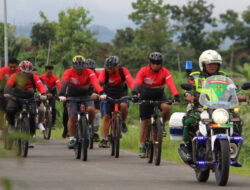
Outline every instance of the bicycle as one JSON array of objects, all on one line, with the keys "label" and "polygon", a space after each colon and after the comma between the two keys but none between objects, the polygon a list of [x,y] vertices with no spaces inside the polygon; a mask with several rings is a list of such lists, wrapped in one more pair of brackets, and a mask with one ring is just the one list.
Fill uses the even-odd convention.
[{"label": "bicycle", "polygon": [[110,102],[114,103],[114,111],[112,112],[110,124],[111,126],[109,135],[109,139],[111,146],[111,156],[115,156],[115,158],[117,158],[119,157],[120,147],[120,140],[122,137],[121,131],[122,121],[119,109],[119,105],[121,102],[122,101],[126,99],[130,100],[133,99],[129,96],[125,96],[118,99],[114,99],[110,97],[107,97],[106,100]]},{"label": "bicycle", "polygon": [[82,161],[87,161],[88,148],[89,144],[89,130],[88,113],[85,108],[84,102],[88,101],[92,101],[92,100],[84,98],[74,97],[67,97],[67,101],[72,101],[77,103],[78,111],[77,115],[76,128],[75,139],[76,137],[76,144],[74,148],[75,153],[75,157],[76,159],[80,159],[81,157],[81,152],[82,154]]},{"label": "bicycle", "polygon": [[[20,98],[11,96],[10,98],[15,101],[17,101],[21,103],[22,105],[21,111],[16,114],[15,118],[14,131],[19,132],[19,133],[18,137],[14,140],[17,146],[17,154],[18,156],[27,157],[28,153],[29,144],[30,134],[30,121],[29,123],[30,117],[30,111],[32,108],[30,107],[30,103],[35,101],[35,99],[34,97],[27,99]],[[11,148],[13,141],[10,139],[9,139],[5,141],[5,142],[9,148]]]},{"label": "bicycle", "polygon": [[138,104],[149,104],[153,105],[154,112],[153,113],[151,116],[150,121],[150,125],[148,129],[148,133],[145,144],[146,150],[147,159],[148,163],[152,163],[154,157],[154,164],[156,165],[160,165],[161,159],[162,145],[163,131],[164,129],[162,116],[159,113],[159,107],[162,103],[166,103],[170,105],[174,102],[172,101],[165,101],[145,100],[139,100]]}]

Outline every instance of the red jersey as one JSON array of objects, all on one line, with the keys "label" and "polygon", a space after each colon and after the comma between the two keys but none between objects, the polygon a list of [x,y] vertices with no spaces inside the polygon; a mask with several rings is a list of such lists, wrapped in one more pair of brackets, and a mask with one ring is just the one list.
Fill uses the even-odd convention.
[{"label": "red jersey", "polygon": [[47,86],[49,89],[55,87],[53,86],[57,86],[57,88],[60,92],[61,87],[61,83],[59,79],[56,75],[53,75],[48,78],[47,77],[46,73],[43,74],[39,77],[42,78],[45,82]]},{"label": "red jersey", "polygon": [[102,72],[96,71],[95,70],[96,77],[99,79],[100,73]]},{"label": "red jersey", "polygon": [[[117,67],[117,72],[114,74],[109,74],[109,78],[107,82],[107,86],[108,85],[112,87],[118,86],[122,84],[124,82],[121,77],[119,70],[119,67]],[[129,87],[132,89],[134,88],[134,81],[128,69],[124,67],[122,67],[125,79]],[[106,73],[105,69],[100,73],[99,80],[102,84],[105,84],[106,78]]]},{"label": "red jersey", "polygon": [[[22,89],[32,92],[33,92],[34,89],[33,84],[29,77],[27,77],[17,73],[13,74],[12,74],[6,83],[12,87],[16,87]],[[37,75],[33,75],[33,79],[36,86],[36,87],[41,94],[46,94],[46,92],[45,88],[40,79]]]},{"label": "red jersey", "polygon": [[163,92],[165,85],[167,85],[173,95],[174,96],[179,95],[179,94],[174,84],[173,77],[172,79],[171,73],[165,68],[163,67],[162,66],[158,72],[154,72],[151,70],[149,65],[140,69],[138,73],[137,74],[135,81],[135,84],[140,88],[146,87],[148,93],[152,92],[155,90],[160,90]]},{"label": "red jersey", "polygon": [[88,91],[91,84],[94,87],[98,93],[99,93],[104,90],[103,89],[99,84],[99,82],[94,72],[90,69],[86,68],[84,69],[82,74],[80,75],[79,75],[76,73],[74,68],[72,68],[65,71],[62,77],[62,82],[68,83],[74,86],[82,89]]},{"label": "red jersey", "polygon": [[[0,81],[4,81],[3,80],[7,81],[12,74],[14,74],[14,73],[10,73],[10,70],[8,66],[6,67],[4,67],[0,69]],[[18,67],[15,73],[21,71],[20,70],[20,68]]]}]

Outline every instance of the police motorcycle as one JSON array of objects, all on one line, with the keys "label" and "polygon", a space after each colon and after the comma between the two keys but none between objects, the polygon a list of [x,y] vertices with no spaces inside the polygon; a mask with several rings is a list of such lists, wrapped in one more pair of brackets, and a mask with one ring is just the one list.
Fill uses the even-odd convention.
[{"label": "police motorcycle", "polygon": [[[215,75],[207,78],[203,83],[199,99],[200,106],[203,106],[203,110],[200,116],[201,117],[196,135],[192,140],[192,161],[187,163],[185,158],[179,150],[180,155],[183,160],[194,169],[198,182],[206,182],[209,177],[210,170],[215,172],[216,184],[220,186],[225,186],[228,181],[230,164],[232,166],[236,166],[243,142],[243,138],[236,133],[234,133],[234,126],[237,122],[241,122],[241,118],[234,118],[234,108],[239,104],[237,95],[236,94],[236,86],[230,78],[220,75]],[[170,132],[171,140],[183,140],[183,120],[185,113],[178,112],[171,115],[170,122]],[[182,88],[185,90],[191,90],[193,85],[187,84],[182,84]]]}]

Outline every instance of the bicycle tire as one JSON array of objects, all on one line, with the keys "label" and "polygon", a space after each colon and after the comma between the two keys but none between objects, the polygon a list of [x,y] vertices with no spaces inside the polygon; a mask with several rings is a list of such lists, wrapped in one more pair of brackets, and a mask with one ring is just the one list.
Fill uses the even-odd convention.
[{"label": "bicycle tire", "polygon": [[89,148],[92,149],[93,149],[94,145],[94,137],[93,139],[94,135],[94,128],[93,123],[89,129],[90,133],[89,134],[90,138],[89,139]]},{"label": "bicycle tire", "polygon": [[156,132],[155,130],[156,135],[154,135],[155,139],[154,140],[154,164],[158,166],[159,165],[160,165],[161,160],[162,144],[162,140],[163,126],[160,120],[159,119],[156,121],[156,125],[154,129],[158,130]]},{"label": "bicycle tire", "polygon": [[88,154],[89,138],[88,140],[89,136],[89,132],[88,134],[89,130],[88,121],[86,117],[87,116],[84,116],[82,117],[80,123],[81,121],[82,133],[82,142],[81,140],[82,146],[82,161],[87,161]]},{"label": "bicycle tire", "polygon": [[146,145],[146,151],[147,161],[148,163],[152,163],[153,159],[154,152],[154,148],[152,140],[153,139],[152,136],[152,123],[149,127],[148,134],[146,141],[145,147]]},{"label": "bicycle tire", "polygon": [[27,117],[24,117],[24,118],[20,120],[18,128],[22,135],[24,135],[24,136],[18,139],[18,155],[23,157],[27,157],[28,153],[29,143],[28,136],[30,133],[30,126],[29,121]]},{"label": "bicycle tire", "polygon": [[81,155],[81,146],[82,146],[80,138],[81,134],[80,127],[79,129],[79,124],[77,124],[76,128],[76,132],[75,136],[76,140],[76,144],[74,148],[75,156],[76,159],[80,159]]},{"label": "bicycle tire", "polygon": [[120,145],[121,129],[121,121],[120,117],[116,117],[115,124],[115,129],[114,127],[115,131],[114,130],[115,134],[114,145],[115,149],[115,158],[118,158],[119,157],[120,149]]},{"label": "bicycle tire", "polygon": [[50,110],[46,110],[45,115],[45,119],[46,121],[44,126],[45,128],[45,130],[43,134],[44,134],[44,139],[45,139],[49,140],[51,136],[52,120],[52,114]]},{"label": "bicycle tire", "polygon": [[114,119],[112,119],[110,133],[111,134],[110,137],[110,144],[111,152],[111,156],[114,156],[115,155],[115,151],[114,136],[114,128],[115,122],[114,124]]}]

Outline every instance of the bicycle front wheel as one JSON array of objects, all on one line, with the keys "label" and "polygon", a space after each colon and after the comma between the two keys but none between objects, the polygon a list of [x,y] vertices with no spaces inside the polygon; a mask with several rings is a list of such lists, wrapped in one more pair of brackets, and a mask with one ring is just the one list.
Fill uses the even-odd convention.
[{"label": "bicycle front wheel", "polygon": [[146,154],[148,163],[152,163],[153,159],[154,152],[153,139],[153,135],[152,137],[153,133],[152,128],[152,123],[149,127],[148,134],[146,141]]},{"label": "bicycle front wheel", "polygon": [[87,161],[88,152],[89,138],[88,140],[89,136],[89,132],[88,121],[86,117],[87,116],[85,116],[81,118],[82,135],[82,142],[81,140],[82,144],[81,142],[82,146],[82,161]]},{"label": "bicycle front wheel", "polygon": [[155,125],[153,131],[154,135],[154,164],[156,165],[160,165],[161,158],[162,146],[162,140],[163,126],[160,120],[158,119],[156,122],[156,127]]},{"label": "bicycle front wheel", "polygon": [[121,120],[118,116],[115,121],[114,133],[115,135],[114,142],[115,154],[115,158],[118,158],[119,157],[120,145],[121,129]]},{"label": "bicycle front wheel", "polygon": [[28,153],[29,142],[30,126],[29,121],[27,117],[24,117],[19,123],[18,121],[19,125],[18,128],[20,132],[20,138],[18,140],[18,155],[22,156],[23,157],[27,157]]},{"label": "bicycle front wheel", "polygon": [[45,113],[45,123],[44,127],[45,127],[44,135],[44,139],[45,139],[49,140],[51,136],[52,119],[52,114],[48,109]]},{"label": "bicycle front wheel", "polygon": [[75,136],[76,140],[76,145],[74,146],[75,156],[76,159],[80,159],[81,155],[81,151],[82,147],[81,140],[80,141],[81,137],[80,139],[81,135],[81,131],[80,131],[81,129],[78,123],[76,127],[76,132]]}]

